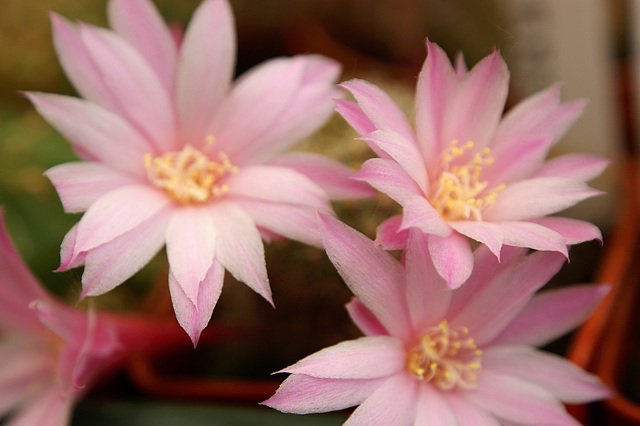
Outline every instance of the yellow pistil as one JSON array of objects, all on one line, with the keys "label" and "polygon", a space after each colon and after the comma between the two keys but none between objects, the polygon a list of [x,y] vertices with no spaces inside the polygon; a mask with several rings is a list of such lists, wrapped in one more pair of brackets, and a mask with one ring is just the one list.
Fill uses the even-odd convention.
[{"label": "yellow pistil", "polygon": [[448,324],[445,319],[437,326],[431,327],[413,348],[407,354],[407,370],[420,380],[429,381],[443,390],[450,390],[457,386],[463,389],[475,389],[478,375],[481,369],[481,358],[482,352],[477,346],[472,338],[468,337],[468,330],[465,326],[452,329]]},{"label": "yellow pistil", "polygon": [[[200,151],[187,144],[180,152],[170,152],[155,158],[150,154],[146,154],[144,158],[148,178],[150,182],[159,188],[165,189],[172,199],[182,204],[199,203],[204,203],[220,196],[228,191],[227,185],[219,184],[220,179],[228,173],[236,173],[238,168],[232,165],[225,153],[219,153],[217,161],[213,161]],[[213,143],[213,137],[207,139],[208,147]]]},{"label": "yellow pistil", "polygon": [[466,164],[451,166],[452,161],[461,157],[474,148],[474,143],[470,141],[460,147],[457,140],[453,140],[450,147],[443,153],[442,160],[443,171],[432,187],[431,194],[429,201],[442,217],[448,220],[469,220],[482,221],[482,210],[493,203],[498,196],[498,192],[504,189],[505,185],[498,185],[490,191],[486,191],[488,185],[486,181],[482,181],[480,176],[484,167],[493,164],[494,159],[490,155],[490,150],[487,146],[477,153]]}]

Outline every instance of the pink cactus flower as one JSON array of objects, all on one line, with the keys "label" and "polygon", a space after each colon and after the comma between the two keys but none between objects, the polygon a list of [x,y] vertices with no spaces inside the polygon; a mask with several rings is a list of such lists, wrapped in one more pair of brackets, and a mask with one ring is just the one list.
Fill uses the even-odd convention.
[{"label": "pink cactus flower", "polygon": [[324,349],[282,370],[291,374],[265,404],[280,411],[300,414],[333,411],[358,406],[347,421],[347,425],[447,425],[476,426],[506,424],[546,425],[577,425],[560,402],[580,403],[607,397],[610,393],[598,378],[585,372],[564,358],[534,349],[562,335],[580,323],[608,290],[605,285],[581,285],[535,294],[561,267],[566,257],[556,252],[537,252],[528,256],[523,248],[504,247],[500,263],[484,245],[474,252],[475,267],[468,284],[454,291],[448,288],[425,252],[425,234],[411,230],[402,264],[367,238],[331,217],[322,217],[320,228],[328,255],[356,297],[347,307],[349,314],[366,336]]},{"label": "pink cactus flower", "polygon": [[54,298],[43,289],[29,271],[14,248],[5,229],[0,214],[0,418],[9,414],[8,426],[60,426],[69,424],[73,406],[86,392],[98,378],[117,366],[135,350],[149,350],[167,343],[169,339],[175,341],[175,332],[167,333],[166,324],[149,323],[136,318],[101,314],[92,309],[85,312],[73,308]]},{"label": "pink cactus flower", "polygon": [[41,93],[27,94],[39,112],[69,140],[82,162],[63,164],[46,171],[68,213],[86,212],[62,242],[60,271],[84,264],[82,297],[100,295],[116,287],[138,271],[165,245],[170,266],[169,286],[177,319],[196,345],[220,295],[225,269],[272,303],[261,237],[282,236],[320,246],[315,217],[316,209],[330,211],[329,200],[370,195],[367,185],[349,179],[350,169],[318,154],[282,152],[320,127],[332,112],[340,65],[317,54],[273,59],[247,72],[232,84],[235,59],[235,33],[232,12],[226,0],[207,0],[201,3],[179,43],[149,0],[110,0],[107,11],[113,31],[71,22],[52,14],[54,44],[65,72],[84,99]]},{"label": "pink cactus flower", "polygon": [[601,173],[608,164],[606,159],[590,155],[576,154],[566,155],[544,162],[548,152],[581,113],[586,104],[582,100],[560,104],[558,84],[521,102],[502,117],[508,90],[509,72],[499,53],[495,52],[482,60],[469,72],[460,56],[455,69],[441,48],[427,40],[428,56],[418,79],[415,103],[415,131],[397,105],[380,88],[358,79],[341,84],[354,95],[356,101],[337,100],[338,110],[380,157],[368,160],[356,176],[397,201],[403,208],[402,215],[390,218],[379,227],[377,242],[388,248],[401,248],[406,240],[407,229],[416,228],[429,235],[428,250],[438,272],[452,288],[460,286],[471,274],[474,259],[468,237],[486,245],[499,260],[503,245],[566,253],[568,245],[602,237],[597,227],[584,221],[548,216],[600,193],[588,187],[585,182]]}]

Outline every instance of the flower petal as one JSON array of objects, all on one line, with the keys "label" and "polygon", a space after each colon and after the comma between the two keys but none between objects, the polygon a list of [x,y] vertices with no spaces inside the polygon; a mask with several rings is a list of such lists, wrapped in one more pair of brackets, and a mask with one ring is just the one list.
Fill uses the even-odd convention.
[{"label": "flower petal", "polygon": [[169,275],[169,286],[173,307],[178,321],[181,326],[187,333],[191,339],[195,348],[197,344],[201,333],[208,324],[215,306],[222,290],[224,275],[224,267],[215,259],[205,276],[198,284],[198,292],[197,297],[194,301],[185,293],[183,284],[182,286],[177,280],[171,271]]},{"label": "flower petal", "polygon": [[325,249],[328,256],[352,292],[378,319],[390,334],[402,338],[408,338],[410,333],[410,320],[404,293],[403,271],[399,262],[388,253],[377,247],[365,236],[332,217],[319,214],[319,227]]},{"label": "flower petal", "polygon": [[419,382],[408,374],[396,374],[388,379],[363,402],[359,406],[347,420],[343,425],[348,426],[361,425],[376,426],[399,425],[411,424],[415,417],[415,413],[418,394],[417,389]]},{"label": "flower petal", "polygon": [[80,27],[80,34],[89,54],[103,76],[103,81],[117,100],[120,112],[157,148],[156,153],[177,149],[175,133],[175,119],[169,96],[156,74],[144,58],[130,45],[116,33],[106,30],[86,26]]},{"label": "flower petal", "polygon": [[168,211],[161,211],[127,232],[110,241],[87,252],[85,260],[85,266],[82,281],[83,288],[80,297],[101,295],[119,285],[138,271],[155,256],[165,243],[165,234],[169,216]]},{"label": "flower petal", "polygon": [[406,275],[406,297],[414,328],[421,331],[426,325],[438,323],[445,315],[449,307],[452,293],[447,284],[439,275],[434,266],[429,253],[429,237],[418,230],[411,230],[409,236],[404,254],[404,260]]},{"label": "flower petal", "polygon": [[12,416],[9,424],[12,426],[29,426],[33,425],[46,426],[55,426],[66,425],[70,423],[72,409],[77,397],[70,397],[64,398],[57,387],[53,386],[49,386],[44,391]]},{"label": "flower petal", "polygon": [[544,177],[528,179],[510,184],[504,190],[500,191],[494,202],[483,212],[484,220],[493,222],[510,221],[518,221],[539,218],[563,210],[591,197],[602,194],[602,192],[588,187],[585,183],[573,179],[561,178]]},{"label": "flower petal", "polygon": [[437,158],[444,148],[444,144],[450,142],[442,140],[443,124],[447,110],[446,106],[451,97],[456,79],[455,73],[445,52],[437,44],[427,41],[427,58],[419,75],[417,83],[415,105],[416,128],[421,149],[425,159],[432,159]]},{"label": "flower petal", "polygon": [[212,205],[211,212],[215,226],[216,238],[216,257],[229,272],[238,280],[244,283],[263,297],[273,305],[266,269],[264,247],[259,232],[251,219],[242,209],[230,202],[220,201]]},{"label": "flower petal", "polygon": [[117,170],[99,163],[89,162],[75,162],[57,165],[43,173],[51,180],[67,213],[77,213],[86,211],[95,201],[107,193],[120,187],[127,186],[136,183],[133,178]]},{"label": "flower petal", "polygon": [[207,135],[208,127],[216,111],[229,88],[235,66],[236,37],[233,14],[227,0],[208,0],[201,3],[194,13],[181,43],[177,76],[177,102],[182,136],[186,142],[195,146],[204,142]]},{"label": "flower petal", "polygon": [[453,229],[462,234],[487,246],[499,261],[504,238],[503,232],[500,224],[496,224],[488,222],[470,221],[452,221],[449,224]]},{"label": "flower petal", "polygon": [[367,142],[370,146],[374,146],[387,154],[400,165],[403,170],[415,181],[422,190],[426,192],[428,189],[428,179],[423,160],[418,148],[413,143],[406,139],[400,134],[392,130],[378,130],[360,138]]},{"label": "flower petal", "polygon": [[144,155],[150,152],[151,146],[143,136],[119,116],[93,103],[80,99],[64,96],[39,93],[26,93],[28,97],[42,116],[52,125],[59,130],[62,134],[72,145],[77,154],[85,160],[102,162],[114,168],[139,177],[146,176],[144,168]]},{"label": "flower petal", "polygon": [[556,177],[580,180],[581,181],[588,181],[600,175],[612,162],[605,158],[593,155],[585,154],[568,154],[551,159],[548,161],[531,176],[532,178],[545,177]]},{"label": "flower petal", "polygon": [[451,289],[456,289],[462,285],[469,277],[474,267],[474,257],[466,237],[456,233],[453,233],[445,238],[435,235],[429,235],[428,242],[429,252],[436,270],[440,276],[446,280],[447,286]]},{"label": "flower petal", "polygon": [[598,377],[583,370],[568,360],[559,356],[534,349],[528,346],[501,346],[497,347],[491,347],[483,351],[483,368],[502,374],[519,378],[543,388],[565,403],[580,404],[611,396],[612,392],[606,387]]},{"label": "flower petal", "polygon": [[86,256],[86,252],[76,252],[75,249],[79,223],[75,223],[70,229],[64,237],[62,242],[60,255],[61,263],[59,267],[55,272],[59,272],[75,268],[81,266],[84,262]]},{"label": "flower petal", "polygon": [[492,344],[525,344],[535,346],[542,346],[567,333],[582,323],[598,304],[611,288],[607,285],[597,285],[589,284],[545,291],[535,296],[517,316],[492,340]]},{"label": "flower petal", "polygon": [[549,391],[520,379],[491,371],[483,370],[479,377],[477,389],[466,393],[466,397],[482,408],[492,413],[497,417],[516,424],[537,425],[566,425],[575,426],[580,424],[568,414],[558,400]]},{"label": "flower petal", "polygon": [[335,102],[336,106],[336,110],[359,135],[363,136],[376,130],[376,126],[371,121],[356,102],[348,100],[336,99]]},{"label": "flower petal", "polygon": [[399,203],[402,204],[408,199],[415,196],[422,196],[423,192],[416,182],[410,177],[406,173],[398,163],[387,159],[373,158],[364,162],[361,168],[352,178],[366,182],[378,190],[386,194]]},{"label": "flower petal", "polygon": [[404,249],[409,233],[409,228],[401,231],[400,229],[403,219],[403,215],[395,215],[382,222],[378,227],[377,230],[375,243],[387,250],[400,250]]},{"label": "flower petal", "polygon": [[349,81],[341,83],[340,86],[348,90],[352,93],[361,109],[378,130],[391,130],[396,132],[417,147],[416,136],[414,131],[405,114],[389,96],[382,90],[378,87],[364,80],[358,79],[353,79]]},{"label": "flower petal", "polygon": [[561,235],[551,229],[535,223],[527,222],[502,222],[500,225],[504,238],[504,244],[513,246],[530,248],[535,250],[556,251],[563,254],[568,258],[567,240]]},{"label": "flower petal", "polygon": [[[553,252],[535,252],[491,278],[488,282],[475,286],[475,294],[459,311],[455,317],[449,319],[452,326],[468,327],[469,333],[479,346],[492,339],[505,328],[530,300],[534,293],[549,281],[560,269],[565,260],[563,255]],[[489,265],[475,265],[479,268],[490,267]]]},{"label": "flower petal", "polygon": [[531,222],[549,229],[559,234],[564,238],[567,245],[572,245],[592,240],[598,240],[602,242],[602,235],[598,227],[589,222],[568,218],[552,216],[532,220]]},{"label": "flower petal", "polygon": [[214,258],[216,239],[215,229],[212,217],[207,208],[184,206],[173,211],[166,230],[166,248],[169,265],[172,276],[192,303],[197,304],[201,283],[211,268]]},{"label": "flower petal", "polygon": [[501,423],[481,406],[477,406],[459,394],[454,392],[449,392],[444,394],[445,399],[452,408],[457,421],[456,426],[501,426]]},{"label": "flower petal", "polygon": [[358,328],[367,336],[388,335],[388,332],[380,322],[370,310],[355,297],[345,306],[351,319]]},{"label": "flower petal", "polygon": [[327,412],[340,410],[357,405],[370,396],[386,379],[324,379],[298,374],[293,374],[286,379],[271,398],[261,403],[285,413],[306,414]]},{"label": "flower petal", "polygon": [[283,372],[301,374],[320,378],[341,379],[372,379],[389,376],[403,370],[406,363],[406,356],[403,343],[398,339],[388,336],[371,336],[342,342],[319,351],[280,371]]},{"label": "flower petal", "polygon": [[169,198],[160,192],[146,186],[132,185],[109,192],[94,202],[81,219],[78,226],[74,250],[75,254],[88,251],[112,240],[134,228],[150,218],[161,210],[168,209],[171,202]]},{"label": "flower petal", "polygon": [[416,410],[415,425],[446,426],[458,426],[454,412],[452,408],[442,394],[429,384],[425,383],[418,386],[418,398],[416,406]]},{"label": "flower petal", "polygon": [[[491,188],[498,187],[503,184],[509,184],[529,177],[544,164],[545,159],[548,153],[552,138],[549,136],[545,137],[528,138],[522,137],[515,143],[504,145],[499,149],[491,150],[492,164],[483,168],[483,179],[486,179],[487,184],[487,188]],[[497,194],[501,194],[498,190]]]},{"label": "flower petal", "polygon": [[156,73],[169,94],[173,92],[174,74],[176,66],[177,48],[170,31],[155,6],[148,0],[110,0],[107,6],[107,10],[110,26],[120,35],[139,51]]},{"label": "flower petal", "polygon": [[403,214],[402,223],[399,229],[401,231],[411,228],[416,228],[427,234],[432,234],[436,236],[446,238],[453,235],[451,227],[424,197],[420,196],[412,196],[403,203]]},{"label": "flower petal", "polygon": [[279,156],[270,162],[270,164],[277,166],[291,169],[305,176],[325,191],[330,199],[336,200],[369,197],[374,196],[375,192],[367,185],[350,178],[354,175],[355,171],[344,165],[343,164],[322,155],[302,152],[291,152]]}]

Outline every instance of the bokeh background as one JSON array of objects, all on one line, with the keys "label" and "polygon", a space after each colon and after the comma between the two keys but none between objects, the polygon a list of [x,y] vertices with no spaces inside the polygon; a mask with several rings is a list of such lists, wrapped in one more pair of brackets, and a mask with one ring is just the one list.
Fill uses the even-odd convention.
[{"label": "bokeh background", "polygon": [[[565,215],[592,221],[602,228],[606,242],[619,216],[618,204],[625,195],[620,188],[620,164],[635,148],[636,99],[635,44],[640,45],[633,19],[639,9],[634,1],[561,0],[231,0],[238,32],[238,74],[273,56],[318,52],[343,62],[344,78],[365,78],[385,89],[411,115],[415,80],[425,57],[425,36],[441,45],[452,58],[462,51],[469,67],[498,47],[512,71],[509,106],[556,81],[563,81],[563,100],[590,99],[586,112],[551,154],[585,152],[611,157],[614,165],[591,185],[609,194],[571,208]],[[64,214],[51,184],[41,175],[48,167],[76,159],[66,142],[35,113],[20,91],[39,91],[75,94],[57,62],[51,40],[49,17],[50,10],[71,19],[106,27],[106,0],[0,0],[0,199],[11,234],[26,262],[51,291],[75,304],[79,293],[81,269],[57,275],[60,240],[79,216]],[[322,251],[293,242],[277,241],[267,245],[267,263],[277,309],[273,310],[265,301],[245,287],[228,278],[212,320],[213,328],[230,324],[243,327],[224,343],[213,339],[192,350],[185,334],[185,348],[162,359],[144,360],[156,377],[219,381],[241,378],[259,383],[254,391],[273,386],[269,374],[319,349],[358,335],[342,306],[352,297]],[[227,398],[210,390],[192,394],[184,388],[153,384],[135,365],[99,386],[78,408],[74,424],[228,424],[340,424],[346,416],[283,417],[240,398]],[[126,284],[94,301],[101,309],[141,311],[148,315],[172,315],[166,284],[165,258],[163,254]],[[319,151],[357,167],[372,154],[337,114],[320,133],[301,143],[300,149]],[[335,204],[340,218],[373,238],[377,224],[398,210],[392,201],[382,197],[374,200]],[[572,248],[571,260],[551,285],[592,281],[603,252],[597,241]],[[200,0],[155,0],[156,5],[169,24],[184,27]],[[566,340],[550,348],[558,353],[566,350]],[[627,390],[638,401],[637,388]],[[638,351],[637,338],[628,351]]]}]

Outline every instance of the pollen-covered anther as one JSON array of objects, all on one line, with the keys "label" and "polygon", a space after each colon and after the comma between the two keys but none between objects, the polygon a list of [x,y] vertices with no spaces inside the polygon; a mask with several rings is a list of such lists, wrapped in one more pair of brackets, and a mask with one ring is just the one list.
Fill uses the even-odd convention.
[{"label": "pollen-covered anther", "polygon": [[451,328],[445,319],[437,326],[431,327],[415,346],[409,350],[407,357],[407,370],[419,380],[429,381],[443,390],[448,390],[458,387],[465,389],[475,389],[478,375],[481,369],[481,358],[482,352],[477,346],[472,338],[468,337],[468,330],[464,327]]},{"label": "pollen-covered anther", "polygon": [[[438,212],[447,220],[482,220],[482,210],[494,202],[500,190],[504,189],[504,185],[495,186],[491,191],[487,191],[488,182],[480,180],[483,167],[493,164],[494,160],[490,155],[490,149],[485,147],[474,155],[471,151],[475,145],[472,140],[460,146],[457,140],[453,140],[448,148],[442,155],[442,172],[439,179],[435,181],[430,192],[429,201]],[[462,164],[451,165],[455,162]]]},{"label": "pollen-covered anther", "polygon": [[219,152],[217,161],[213,161],[199,150],[187,145],[180,152],[170,152],[155,158],[150,154],[146,154],[144,159],[149,181],[158,188],[165,189],[172,199],[182,204],[203,203],[221,196],[228,191],[228,185],[220,184],[220,180],[227,174],[237,173],[238,168],[232,165],[226,154]]}]

